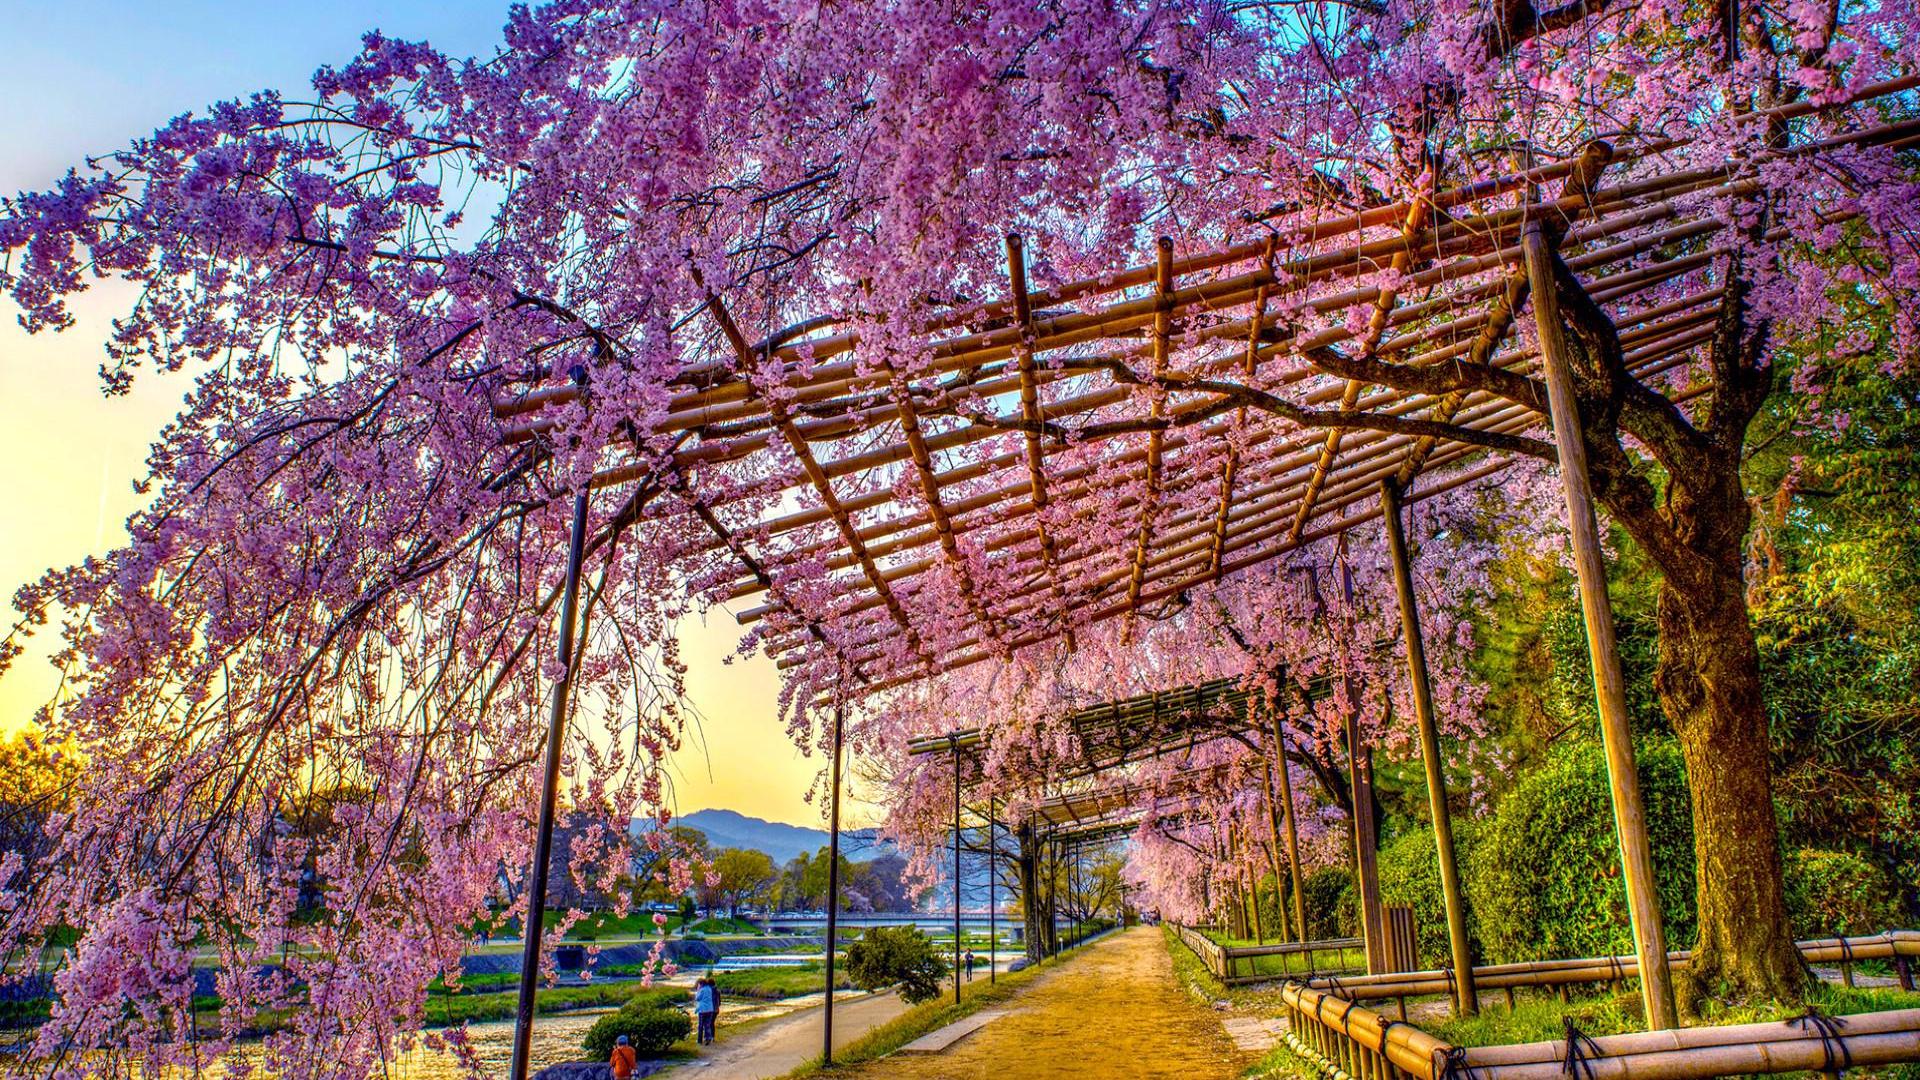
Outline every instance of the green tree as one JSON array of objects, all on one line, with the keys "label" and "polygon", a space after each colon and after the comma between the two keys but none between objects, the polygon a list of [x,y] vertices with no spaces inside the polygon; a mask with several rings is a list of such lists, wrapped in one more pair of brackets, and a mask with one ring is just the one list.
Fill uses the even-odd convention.
[{"label": "green tree", "polygon": [[903,998],[911,1005],[930,1000],[941,993],[941,982],[951,971],[929,938],[913,926],[875,927],[847,947],[847,972],[854,985],[871,990],[898,983]]},{"label": "green tree", "polygon": [[728,909],[729,916],[738,917],[740,906],[768,892],[778,876],[772,857],[758,850],[729,847],[713,858],[711,890]]}]

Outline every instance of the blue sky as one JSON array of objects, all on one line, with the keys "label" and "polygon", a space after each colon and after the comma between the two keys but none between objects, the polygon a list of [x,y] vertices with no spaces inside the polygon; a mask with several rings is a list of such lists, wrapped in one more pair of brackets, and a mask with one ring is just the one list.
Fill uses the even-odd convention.
[{"label": "blue sky", "polygon": [[490,52],[504,22],[505,0],[371,3],[359,0],[293,4],[185,1],[119,4],[94,0],[0,0],[0,24],[7,28],[0,59],[0,147],[0,191],[42,186],[83,155],[110,149],[184,111],[263,88],[301,93],[318,65],[352,57],[364,32],[375,27],[392,36],[427,39],[446,51],[466,55]]}]

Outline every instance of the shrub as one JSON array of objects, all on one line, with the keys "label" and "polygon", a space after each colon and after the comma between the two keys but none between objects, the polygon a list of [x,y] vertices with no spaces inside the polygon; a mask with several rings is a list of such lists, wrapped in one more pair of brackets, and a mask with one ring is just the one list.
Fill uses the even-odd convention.
[{"label": "shrub", "polygon": [[[1467,893],[1489,961],[1494,963],[1629,953],[1633,945],[1603,748],[1595,742],[1566,746],[1541,767],[1526,775],[1502,798],[1492,817],[1478,826],[1467,864]],[[1637,752],[1658,893],[1670,948],[1688,948],[1696,937],[1691,809],[1680,751],[1670,740],[1640,743]]]},{"label": "shrub", "polygon": [[627,1036],[637,1055],[644,1058],[660,1055],[688,1036],[692,1029],[692,1021],[683,1011],[646,1001],[637,1001],[597,1020],[583,1037],[583,1048],[589,1060],[604,1061],[609,1058],[619,1036]]},{"label": "shrub", "polygon": [[[1380,851],[1379,864],[1383,904],[1413,908],[1417,950],[1424,967],[1435,968],[1451,965],[1452,959],[1438,861],[1431,827],[1426,821],[1416,821],[1407,831],[1387,843]],[[1456,857],[1463,871],[1470,859],[1475,821],[1456,817],[1453,822]],[[1471,892],[1468,897],[1468,935],[1477,961],[1479,955],[1477,913]]]},{"label": "shrub", "polygon": [[949,971],[948,965],[935,949],[930,939],[914,926],[870,928],[860,939],[849,944],[847,950],[847,972],[855,986],[870,990],[898,983],[902,998],[912,1005],[929,1000],[941,994],[941,983]]},{"label": "shrub", "polygon": [[1353,887],[1351,870],[1343,865],[1323,868],[1306,873],[1302,881],[1309,938],[1315,940],[1359,936],[1358,902]]},{"label": "shrub", "polygon": [[1870,935],[1899,925],[1903,920],[1896,887],[1891,876],[1879,866],[1851,852],[1805,849],[1789,854],[1785,867],[1788,909],[1797,938]]}]

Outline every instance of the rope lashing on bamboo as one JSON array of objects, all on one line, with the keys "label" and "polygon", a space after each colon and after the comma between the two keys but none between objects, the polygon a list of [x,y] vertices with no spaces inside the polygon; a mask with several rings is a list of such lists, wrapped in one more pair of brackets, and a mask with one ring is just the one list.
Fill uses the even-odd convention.
[{"label": "rope lashing on bamboo", "polygon": [[1811,1028],[1820,1035],[1824,1059],[1820,1071],[1826,1075],[1838,1076],[1851,1066],[1851,1056],[1841,1032],[1846,1025],[1846,1018],[1829,1016],[1821,1013],[1815,1006],[1809,1005],[1803,1015],[1790,1019],[1787,1023],[1798,1028]]},{"label": "rope lashing on bamboo", "polygon": [[1573,1080],[1595,1080],[1595,1072],[1592,1061],[1605,1056],[1598,1044],[1578,1028],[1571,1017],[1562,1017],[1563,1029],[1566,1039],[1566,1048],[1561,1071]]},{"label": "rope lashing on bamboo", "polygon": [[[1357,1007],[1357,1002],[1353,1000],[1349,999],[1345,1001],[1345,1007],[1342,1012],[1339,1019],[1339,1024],[1344,1032],[1348,1026],[1348,1019],[1353,1009]],[[1348,1031],[1350,1038],[1352,1034]]]},{"label": "rope lashing on bamboo", "polygon": [[1436,1062],[1431,1070],[1436,1080],[1473,1080],[1474,1071],[1467,1061],[1467,1049],[1463,1047],[1448,1046],[1437,1048],[1433,1052]]}]

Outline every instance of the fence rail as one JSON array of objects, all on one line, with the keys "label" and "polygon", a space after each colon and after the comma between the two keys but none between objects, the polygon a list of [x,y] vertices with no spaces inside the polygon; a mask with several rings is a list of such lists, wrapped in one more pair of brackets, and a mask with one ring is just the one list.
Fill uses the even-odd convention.
[{"label": "fence rail", "polygon": [[1920,1062],[1920,1008],[1832,1017],[1809,1016],[1774,1022],[1626,1034],[1475,1048],[1456,1048],[1412,1026],[1325,991],[1290,982],[1281,991],[1288,1022],[1285,1046],[1330,1080],[1563,1080],[1569,1072],[1585,1080],[1707,1080],[1711,1077],[1809,1071],[1837,1077],[1844,1069]]},{"label": "fence rail", "polygon": [[[1313,978],[1317,977],[1316,954],[1332,954],[1337,957],[1345,951],[1362,947],[1362,939],[1356,937],[1248,946],[1223,946],[1206,935],[1203,928],[1174,924],[1176,933],[1187,947],[1206,964],[1211,974],[1225,985],[1232,985],[1296,977]],[[1279,956],[1281,969],[1279,973],[1259,971],[1259,959]],[[1300,965],[1290,964],[1293,957],[1302,957]]]},{"label": "fence rail", "polygon": [[[1638,976],[1638,957],[1631,955],[1476,966],[1473,973],[1478,990],[1512,990],[1522,987],[1563,987],[1582,984],[1617,982]],[[1920,958],[1920,932],[1903,930],[1862,937],[1817,939],[1797,943],[1807,963],[1838,963],[1849,986],[1853,982],[1853,962],[1880,959],[1893,961],[1902,989],[1914,990],[1914,962]],[[1310,986],[1354,1001],[1380,1000],[1450,993],[1453,987],[1453,973],[1447,969],[1346,977],[1322,976],[1307,980]],[[1669,952],[1670,965],[1678,969],[1690,962],[1690,951]]]}]

